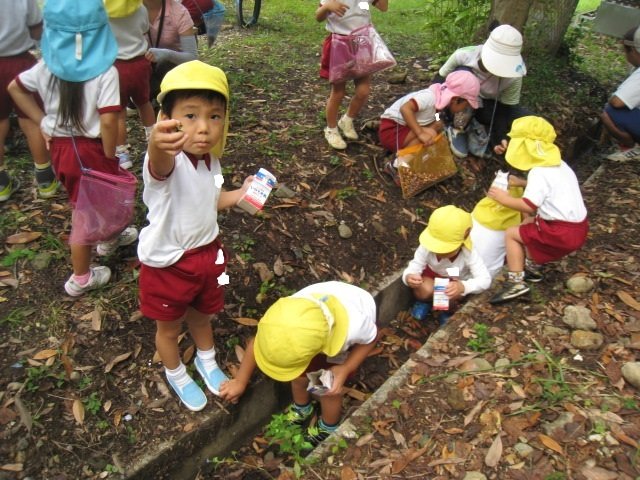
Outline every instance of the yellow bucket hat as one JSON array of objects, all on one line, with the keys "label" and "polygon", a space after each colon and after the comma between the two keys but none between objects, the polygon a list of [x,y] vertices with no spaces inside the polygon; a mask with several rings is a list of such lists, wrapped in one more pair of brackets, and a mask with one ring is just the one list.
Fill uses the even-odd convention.
[{"label": "yellow bucket hat", "polygon": [[160,86],[160,92],[157,97],[158,104],[161,104],[167,93],[176,90],[211,90],[222,94],[226,100],[226,108],[225,123],[222,137],[220,141],[212,148],[211,153],[218,158],[221,158],[225,145],[228,132],[229,121],[230,95],[227,78],[224,72],[218,67],[212,66],[198,60],[195,60],[183,63],[170,70],[163,79]]},{"label": "yellow bucket hat", "polygon": [[258,324],[254,345],[254,352],[257,365],[268,376],[279,381],[289,381],[301,375],[308,366],[314,356],[323,353],[330,357],[339,354],[345,342],[349,323],[346,308],[332,295],[312,295],[297,297],[293,296],[280,299],[269,308]]},{"label": "yellow bucket hat", "polygon": [[511,130],[508,134],[511,139],[509,143],[505,156],[507,162],[514,167],[523,171],[527,171],[534,167],[560,166],[561,158],[560,150],[554,143],[556,136],[555,130],[551,124],[539,116],[524,116],[513,121]]},{"label": "yellow bucket hat", "polygon": [[134,13],[142,4],[142,0],[104,0],[104,4],[107,14],[111,18],[119,18],[128,16]]},{"label": "yellow bucket hat", "polygon": [[[476,221],[488,229],[499,231],[505,231],[508,227],[519,225],[522,220],[520,212],[507,207],[488,197],[483,197],[476,205],[471,214]],[[525,189],[521,187],[509,187],[509,192],[513,198],[521,198]]]},{"label": "yellow bucket hat", "polygon": [[437,254],[443,254],[453,252],[462,245],[471,250],[471,240],[468,235],[465,240],[465,234],[472,225],[471,214],[453,205],[449,205],[433,210],[427,226],[418,239],[421,246],[430,251]]}]

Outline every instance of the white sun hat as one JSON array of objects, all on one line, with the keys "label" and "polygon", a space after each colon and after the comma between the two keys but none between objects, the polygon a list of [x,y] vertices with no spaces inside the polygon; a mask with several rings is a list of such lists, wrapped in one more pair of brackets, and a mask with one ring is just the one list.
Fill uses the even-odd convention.
[{"label": "white sun hat", "polygon": [[506,78],[514,78],[526,75],[526,67],[522,58],[521,53],[523,42],[522,35],[513,27],[509,25],[500,25],[493,30],[486,42],[482,45],[481,54],[481,60],[487,70],[495,76]]}]

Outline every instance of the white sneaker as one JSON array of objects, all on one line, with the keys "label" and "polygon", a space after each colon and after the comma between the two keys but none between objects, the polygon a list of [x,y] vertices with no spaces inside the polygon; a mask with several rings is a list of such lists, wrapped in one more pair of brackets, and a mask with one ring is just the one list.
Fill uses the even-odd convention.
[{"label": "white sneaker", "polygon": [[120,167],[126,170],[129,170],[133,165],[129,155],[129,152],[123,152],[121,153],[117,153],[116,156],[118,159]]},{"label": "white sneaker", "polygon": [[337,123],[338,127],[343,131],[344,137],[350,140],[358,140],[358,135],[353,125],[353,119],[343,116]]},{"label": "white sneaker", "polygon": [[606,158],[613,161],[620,162],[625,162],[633,160],[640,158],[640,146],[636,146],[636,147],[625,150],[619,150],[607,156]]},{"label": "white sneaker", "polygon": [[332,129],[327,126],[324,130],[324,134],[325,138],[331,147],[335,149],[340,150],[346,149],[347,145],[346,143],[340,134],[337,128]]},{"label": "white sneaker", "polygon": [[88,282],[84,285],[78,284],[72,275],[66,282],[64,287],[67,294],[73,297],[81,296],[88,291],[98,288],[108,283],[111,273],[110,269],[106,266],[90,267],[90,277]]},{"label": "white sneaker", "polygon": [[99,243],[96,249],[98,256],[106,256],[110,255],[115,252],[118,247],[130,245],[136,241],[138,237],[138,230],[134,227],[126,227],[119,235],[115,240],[108,242]]}]

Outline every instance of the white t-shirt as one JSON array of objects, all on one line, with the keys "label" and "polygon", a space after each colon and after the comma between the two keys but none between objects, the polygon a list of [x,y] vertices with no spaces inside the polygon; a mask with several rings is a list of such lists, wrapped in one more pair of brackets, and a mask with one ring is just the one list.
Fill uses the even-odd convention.
[{"label": "white t-shirt", "polygon": [[640,68],[636,68],[626,80],[621,84],[613,95],[617,97],[630,109],[640,108]]},{"label": "white t-shirt", "polygon": [[123,60],[127,60],[135,58],[145,54],[148,48],[147,35],[146,35],[149,30],[149,19],[147,10],[144,6],[140,6],[134,13],[126,17],[114,18],[109,19],[110,26],[118,44],[118,50],[117,59]]},{"label": "white t-shirt", "polygon": [[82,136],[90,138],[101,138],[100,121],[100,113],[117,112],[121,110],[120,104],[119,81],[118,73],[115,67],[111,66],[107,71],[96,77],[84,82],[83,97],[84,109],[81,122],[84,127],[84,132],[76,131],[73,127],[56,125],[59,121],[60,94],[59,87],[52,87],[57,84],[52,81],[54,77],[42,60],[30,69],[20,74],[17,78],[19,85],[28,92],[37,92],[43,100],[45,115],[40,126],[44,133],[53,137],[61,137]]},{"label": "white t-shirt", "polygon": [[495,76],[489,72],[482,71],[479,66],[479,62],[481,58],[481,45],[460,48],[454,52],[440,69],[439,74],[444,78],[459,67],[469,67],[480,82],[480,98],[497,100],[506,105],[515,105],[519,104],[522,84],[522,78],[503,78]]},{"label": "white t-shirt", "polygon": [[36,44],[35,40],[30,36],[29,27],[34,27],[42,22],[42,17],[37,0],[0,0],[0,57],[7,57],[17,55],[25,52],[34,47]]},{"label": "white t-shirt", "polygon": [[377,335],[376,316],[376,306],[372,295],[360,288],[343,282],[331,281],[310,285],[295,293],[292,297],[305,296],[313,294],[334,295],[347,311],[349,322],[348,330],[345,342],[339,354],[329,359],[330,363],[340,363],[344,361],[343,354],[352,346],[358,344],[368,344],[374,341]]},{"label": "white t-shirt", "polygon": [[427,88],[404,96],[395,102],[382,114],[381,118],[385,118],[390,119],[402,125],[407,125],[400,110],[402,106],[410,100],[415,100],[418,110],[415,114],[418,125],[427,125],[434,122],[436,110],[435,103],[435,96],[431,90]]},{"label": "white t-shirt", "polygon": [[545,220],[557,220],[577,223],[583,221],[587,215],[587,211],[580,190],[578,181],[574,171],[563,160],[559,166],[547,167],[535,167],[530,170],[527,177],[527,184],[522,198],[537,208],[537,214]]},{"label": "white t-shirt", "polygon": [[157,268],[167,267],[177,262],[185,251],[209,244],[215,240],[219,233],[219,227],[217,223],[217,207],[221,189],[215,185],[215,176],[221,174],[221,165],[215,157],[211,157],[211,170],[207,169],[204,160],[198,161],[197,170],[183,151],[175,157],[175,166],[170,175],[164,180],[154,179],[149,170],[149,159],[148,152],[145,157],[143,169],[143,179],[144,183],[143,200],[148,209],[147,218],[150,224],[141,230],[138,246],[138,258],[143,264]]},{"label": "white t-shirt", "polygon": [[[370,9],[375,0],[341,0],[341,2],[349,7],[344,16],[340,17],[332,13],[327,16],[325,29],[330,32],[342,35],[347,35],[355,29],[362,27],[371,23],[371,16]],[[329,0],[321,0],[320,5],[324,5]],[[368,8],[361,8],[361,4],[367,4]]]},{"label": "white t-shirt", "polygon": [[411,274],[416,274],[420,275],[427,266],[436,274],[444,278],[449,278],[446,269],[451,267],[455,267],[459,268],[459,277],[464,287],[464,295],[481,292],[489,288],[491,281],[491,277],[482,259],[474,249],[470,250],[464,247],[460,251],[456,258],[452,261],[446,257],[438,261],[437,255],[420,245],[416,250],[413,258],[407,267],[403,272],[402,277],[403,283],[407,286],[407,281],[406,277]]}]

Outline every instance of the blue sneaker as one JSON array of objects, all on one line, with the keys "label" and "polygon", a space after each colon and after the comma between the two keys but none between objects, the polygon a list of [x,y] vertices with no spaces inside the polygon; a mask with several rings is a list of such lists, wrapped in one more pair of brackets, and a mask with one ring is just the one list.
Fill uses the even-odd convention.
[{"label": "blue sneaker", "polygon": [[213,393],[218,396],[220,395],[220,388],[221,384],[229,380],[229,379],[222,371],[216,363],[215,368],[206,371],[202,362],[200,358],[196,356],[194,364],[197,370],[204,380],[209,390]]},{"label": "blue sneaker", "polygon": [[462,130],[458,130],[451,127],[446,127],[446,134],[449,140],[451,150],[454,155],[459,158],[463,158],[467,157],[469,153],[467,141],[467,136],[466,132]]},{"label": "blue sneaker", "polygon": [[200,411],[206,406],[207,398],[202,390],[190,376],[186,374],[184,379],[178,381],[171,379],[168,375],[167,378],[168,382],[178,396],[182,403],[191,411]]},{"label": "blue sneaker", "polygon": [[454,312],[446,311],[441,311],[438,317],[438,322],[441,327],[445,325],[452,316]]},{"label": "blue sneaker", "polygon": [[411,314],[413,318],[420,321],[425,320],[430,313],[432,309],[432,303],[428,302],[416,301],[413,306],[411,310]]}]

